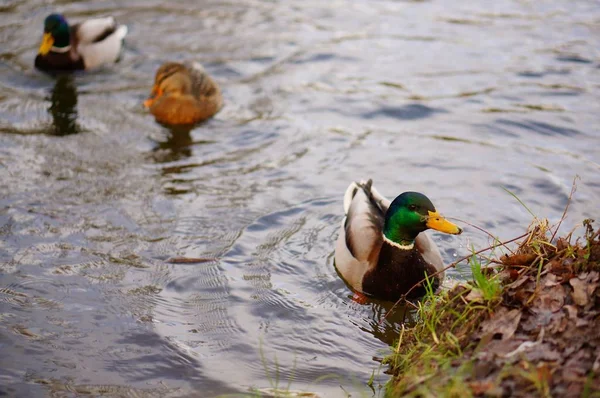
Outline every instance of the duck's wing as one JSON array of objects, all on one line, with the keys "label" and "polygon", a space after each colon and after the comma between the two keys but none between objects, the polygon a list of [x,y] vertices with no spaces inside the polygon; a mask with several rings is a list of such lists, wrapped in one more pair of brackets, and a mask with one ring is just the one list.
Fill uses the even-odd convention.
[{"label": "duck's wing", "polygon": [[217,83],[213,80],[200,63],[194,62],[187,62],[184,64],[187,69],[192,83],[192,93],[199,101],[210,101],[214,103],[213,106],[217,108],[218,111],[222,105],[222,96],[221,91]]},{"label": "duck's wing", "polygon": [[107,63],[113,63],[118,60],[123,44],[123,40],[127,33],[128,29],[126,25],[117,25],[113,17],[106,17],[87,20],[72,27],[72,33],[75,39],[76,51],[83,58],[86,69],[91,69]]},{"label": "duck's wing", "polygon": [[336,266],[344,279],[357,290],[362,290],[362,278],[367,271],[376,266],[381,248],[382,242],[382,232],[385,214],[383,207],[389,206],[389,201],[372,188],[372,180],[365,182],[354,182],[347,188],[344,198],[344,209],[346,216],[341,228],[336,246],[335,257]]},{"label": "duck's wing", "polygon": [[[370,183],[370,192],[371,200],[381,211],[383,215],[385,215],[391,203],[391,200],[390,200],[379,193],[376,189],[372,184],[372,180],[370,180],[366,183]],[[383,222],[382,224],[382,229],[383,227]]]},{"label": "duck's wing", "polygon": [[[435,268],[432,272],[437,272],[441,271],[444,267],[443,260],[439,249],[433,241],[425,232],[421,232],[415,240],[415,246],[422,256],[424,260]],[[438,277],[440,280],[444,278],[444,273],[440,273]]]}]

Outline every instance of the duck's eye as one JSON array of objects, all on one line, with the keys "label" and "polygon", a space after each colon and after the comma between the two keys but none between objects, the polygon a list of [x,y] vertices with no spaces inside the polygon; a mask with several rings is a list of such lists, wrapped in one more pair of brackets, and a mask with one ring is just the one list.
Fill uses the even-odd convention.
[{"label": "duck's eye", "polygon": [[417,210],[417,206],[413,204],[412,204],[408,206],[409,210],[413,211]]}]

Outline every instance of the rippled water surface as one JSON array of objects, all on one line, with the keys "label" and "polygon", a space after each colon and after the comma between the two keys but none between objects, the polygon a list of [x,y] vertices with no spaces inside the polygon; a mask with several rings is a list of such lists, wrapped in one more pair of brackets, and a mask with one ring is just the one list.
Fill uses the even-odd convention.
[{"label": "rippled water surface", "polygon": [[[556,222],[563,212],[574,175],[582,177],[562,230],[567,231],[586,217],[598,217],[600,189],[600,7],[597,1],[369,1],[255,0],[221,1],[7,1],[0,6],[0,300],[0,396],[73,396],[78,392],[109,396],[214,396],[277,387],[316,392],[323,396],[374,395],[365,382],[375,374],[374,390],[387,379],[378,361],[397,336],[398,320],[379,325],[384,303],[356,304],[333,268],[333,249],[342,215],[342,196],[349,181],[371,177],[382,192],[392,197],[407,189],[426,193],[442,213],[482,226],[503,239],[522,234],[532,217],[503,187],[513,192],[536,214]],[[73,20],[111,14],[130,27],[121,63],[99,71],[55,80],[32,69],[45,15],[60,10]],[[226,106],[215,118],[189,132],[169,130],[157,124],[141,107],[158,65],[166,60],[199,60],[223,87]],[[469,226],[459,238],[432,234],[447,261],[489,243],[485,234]],[[206,262],[173,264],[165,260],[175,257],[204,258]],[[468,270],[463,266],[450,275],[463,279]]]}]

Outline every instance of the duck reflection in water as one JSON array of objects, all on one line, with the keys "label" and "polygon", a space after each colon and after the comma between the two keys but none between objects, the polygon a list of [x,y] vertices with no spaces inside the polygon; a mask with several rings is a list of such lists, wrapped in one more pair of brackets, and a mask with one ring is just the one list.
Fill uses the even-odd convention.
[{"label": "duck reflection in water", "polygon": [[361,300],[360,305],[368,305],[371,307],[370,316],[366,319],[352,321],[359,329],[372,335],[385,344],[391,346],[397,341],[403,324],[407,326],[413,325],[416,319],[416,311],[404,304],[394,306],[393,302],[379,300],[371,298],[367,298],[363,303]]},{"label": "duck reflection in water", "polygon": [[[152,157],[156,163],[165,163],[174,162],[189,158],[193,155],[193,147],[201,145],[212,144],[216,142],[212,140],[194,140],[192,136],[191,131],[198,125],[183,125],[177,126],[161,124],[164,128],[164,140],[155,140],[155,144],[152,150]],[[172,169],[178,167],[169,167],[169,173],[175,171]]]},{"label": "duck reflection in water", "polygon": [[167,129],[165,132],[166,141],[156,141],[152,151],[154,160],[158,163],[164,163],[171,162],[191,157],[192,153],[192,146],[194,143],[191,134],[192,127],[186,126],[177,127],[165,126]]},{"label": "duck reflection in water", "polygon": [[52,126],[48,134],[59,136],[64,136],[79,133],[83,131],[77,123],[77,92],[72,75],[59,75],[52,90],[49,100],[51,104],[48,110],[52,118]]}]

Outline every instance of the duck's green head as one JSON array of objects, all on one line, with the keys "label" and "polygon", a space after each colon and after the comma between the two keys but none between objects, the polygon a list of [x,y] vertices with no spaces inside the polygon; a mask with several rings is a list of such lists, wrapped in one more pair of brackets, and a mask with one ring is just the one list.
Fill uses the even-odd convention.
[{"label": "duck's green head", "polygon": [[44,34],[42,42],[39,49],[39,54],[46,55],[53,47],[62,48],[66,47],[70,45],[70,28],[65,18],[59,14],[51,14],[44,20]]},{"label": "duck's green head", "polygon": [[431,228],[449,234],[458,234],[462,233],[462,229],[456,225],[447,220],[438,213],[430,200],[423,194],[416,192],[405,192],[394,199],[387,212],[383,231],[386,238],[401,245],[411,245],[419,233]]}]

